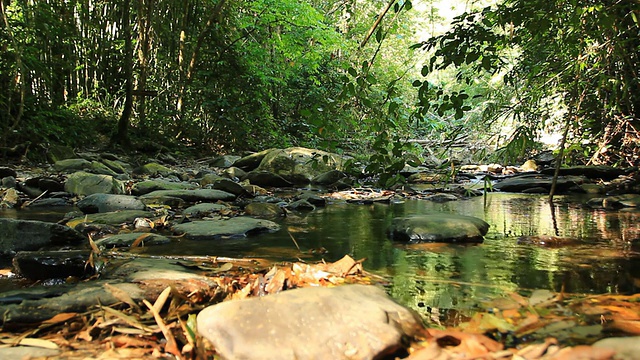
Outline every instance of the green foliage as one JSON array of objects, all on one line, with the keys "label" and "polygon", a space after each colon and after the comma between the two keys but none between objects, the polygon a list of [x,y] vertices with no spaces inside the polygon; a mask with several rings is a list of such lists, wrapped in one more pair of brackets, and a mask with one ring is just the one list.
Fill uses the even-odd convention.
[{"label": "green foliage", "polygon": [[[604,158],[596,151],[591,160],[597,162],[615,162],[625,158],[628,165],[637,163],[637,155],[630,145],[639,138],[637,134],[639,93],[630,89],[638,89],[638,78],[635,74],[640,63],[639,52],[638,23],[634,19],[635,14],[626,2],[576,2],[507,0],[496,6],[463,14],[454,21],[452,29],[445,34],[416,45],[415,48],[435,51],[423,69],[423,75],[450,67],[458,68],[456,79],[467,84],[473,83],[475,74],[504,74],[504,84],[511,88],[512,98],[503,98],[493,110],[493,114],[508,114],[519,123],[518,132],[511,137],[515,143],[507,148],[522,148],[522,144],[534,140],[538,131],[554,120],[571,125],[574,142],[586,141],[595,149],[606,146],[620,150],[612,158]],[[455,112],[456,117],[464,116],[466,109],[459,101],[459,92],[446,95],[439,88],[429,93],[429,86],[416,81],[419,91],[420,115],[424,116],[431,109]],[[554,100],[558,95],[562,97],[559,108]],[[558,115],[562,106],[570,110]],[[522,136],[529,136],[526,142]],[[522,126],[529,128],[523,132]]]}]

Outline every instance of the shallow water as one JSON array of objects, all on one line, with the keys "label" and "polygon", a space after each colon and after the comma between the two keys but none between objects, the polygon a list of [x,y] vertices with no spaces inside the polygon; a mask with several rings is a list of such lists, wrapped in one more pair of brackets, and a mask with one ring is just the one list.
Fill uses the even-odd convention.
[{"label": "shallow water", "polygon": [[[571,293],[637,293],[640,282],[640,254],[632,242],[640,238],[640,211],[593,210],[581,205],[587,199],[576,197],[556,197],[553,207],[547,201],[547,196],[493,193],[487,196],[445,203],[415,200],[389,204],[332,204],[311,212],[293,213],[277,221],[283,226],[279,232],[240,239],[223,239],[205,242],[180,239],[169,245],[143,248],[144,253],[162,255],[199,255],[266,258],[274,260],[321,260],[334,261],[347,254],[356,259],[365,258],[364,269],[389,278],[388,290],[394,298],[428,316],[442,316],[451,309],[463,313],[470,313],[484,302],[514,292],[526,295],[536,288]],[[448,212],[484,218],[491,226],[483,244],[441,244],[401,245],[392,243],[386,236],[386,230],[394,217],[423,213],[429,211]],[[547,235],[575,238],[574,244],[557,247],[546,247],[517,241],[521,236]],[[38,218],[37,213],[19,213],[15,217]],[[51,213],[46,214],[50,221],[60,220],[62,213],[58,211],[57,218]],[[292,237],[300,248],[296,248]]]}]

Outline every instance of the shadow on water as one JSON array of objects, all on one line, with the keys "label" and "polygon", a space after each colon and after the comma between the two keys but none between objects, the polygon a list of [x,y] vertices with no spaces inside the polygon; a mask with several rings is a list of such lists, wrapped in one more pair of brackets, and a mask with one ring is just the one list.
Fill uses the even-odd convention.
[{"label": "shadow on water", "polygon": [[[366,258],[365,269],[391,279],[387,289],[397,300],[429,316],[440,310],[453,309],[463,312],[471,312],[483,302],[515,292],[525,295],[536,288],[571,293],[629,293],[640,290],[636,287],[640,282],[640,255],[633,243],[640,238],[640,211],[592,210],[581,205],[587,199],[557,197],[552,208],[547,201],[548,196],[494,193],[487,196],[486,207],[482,197],[444,203],[416,200],[408,200],[402,203],[361,205],[353,204],[334,204],[307,213],[293,213],[286,218],[276,220],[283,226],[279,232],[240,239],[223,239],[205,242],[181,239],[169,245],[144,248],[145,253],[153,255],[199,255],[268,258],[274,260],[321,260],[334,261],[347,254],[357,259]],[[430,244],[408,245],[394,244],[386,237],[386,230],[394,217],[423,213],[437,211],[473,216],[483,219],[492,225],[483,243],[475,245],[455,244]],[[550,247],[520,240],[539,237],[552,236],[571,239],[567,244]],[[317,256],[317,249],[326,249],[326,253]],[[301,250],[296,249],[291,237],[295,239]]]}]

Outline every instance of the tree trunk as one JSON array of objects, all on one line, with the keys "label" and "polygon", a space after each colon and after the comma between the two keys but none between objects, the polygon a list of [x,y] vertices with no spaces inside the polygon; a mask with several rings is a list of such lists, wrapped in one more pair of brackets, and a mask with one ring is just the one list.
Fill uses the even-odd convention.
[{"label": "tree trunk", "polygon": [[130,0],[123,0],[122,19],[122,26],[125,43],[124,49],[125,55],[124,53],[123,75],[125,79],[125,88],[126,96],[123,110],[117,126],[117,132],[112,139],[112,144],[118,144],[125,148],[131,148],[131,143],[128,132],[133,105],[133,74],[132,70],[133,66],[133,53],[130,26]]}]

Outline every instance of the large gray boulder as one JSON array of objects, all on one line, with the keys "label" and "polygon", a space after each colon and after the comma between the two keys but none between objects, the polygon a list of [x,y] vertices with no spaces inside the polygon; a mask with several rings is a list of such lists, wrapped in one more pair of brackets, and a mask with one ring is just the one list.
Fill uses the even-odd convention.
[{"label": "large gray boulder", "polygon": [[333,288],[307,288],[290,290],[265,297],[223,302],[202,310],[197,317],[198,332],[210,341],[223,359],[276,359],[283,360],[306,359],[374,359],[402,348],[404,339],[415,336],[423,327],[421,320],[415,313],[393,301],[380,289],[374,286],[358,285],[346,285]]},{"label": "large gray boulder", "polygon": [[66,192],[78,195],[89,195],[97,193],[118,194],[123,193],[123,188],[122,184],[111,176],[107,175],[101,175],[88,173],[83,171],[79,171],[69,175],[64,186]]},{"label": "large gray boulder", "polygon": [[85,213],[101,213],[122,210],[144,210],[146,206],[140,200],[133,196],[126,195],[104,194],[92,194],[77,202],[78,208]]},{"label": "large gray boulder", "polygon": [[411,243],[432,242],[482,242],[484,235],[488,232],[489,224],[482,220],[474,217],[447,213],[429,213],[425,214],[397,218],[394,219],[388,232],[390,237],[394,240]]},{"label": "large gray boulder", "polygon": [[[544,192],[548,193],[551,187],[553,181],[553,177],[534,174],[527,174],[502,180],[492,186],[494,189],[506,192],[538,192],[533,190],[540,189],[544,194]],[[584,179],[576,176],[561,176],[557,178],[556,189],[557,192],[565,192],[572,188],[577,188],[577,185],[582,183]]]},{"label": "large gray boulder", "polygon": [[197,221],[175,225],[172,230],[179,234],[185,234],[186,238],[194,240],[211,240],[223,237],[242,237],[261,232],[273,232],[279,230],[279,225],[271,221],[246,217],[236,217],[224,220],[213,220]]},{"label": "large gray boulder", "polygon": [[18,251],[31,250],[36,250],[44,246],[51,245],[57,245],[78,244],[87,240],[84,236],[78,232],[66,226],[58,224],[38,221],[26,220],[19,220],[4,218],[0,218],[0,254],[10,254]]},{"label": "large gray boulder", "polygon": [[293,147],[284,149],[275,149],[267,153],[262,160],[257,170],[262,171],[267,171],[278,175],[295,184],[308,184],[316,177],[331,170],[343,170],[344,160],[340,155],[319,150],[311,149],[300,147]]}]

